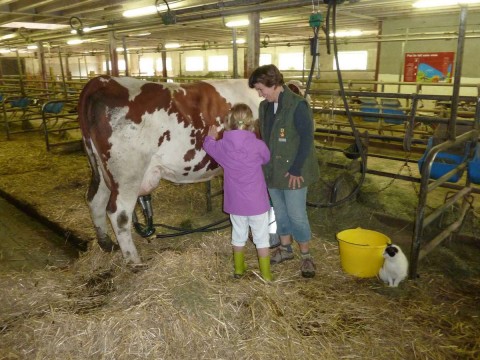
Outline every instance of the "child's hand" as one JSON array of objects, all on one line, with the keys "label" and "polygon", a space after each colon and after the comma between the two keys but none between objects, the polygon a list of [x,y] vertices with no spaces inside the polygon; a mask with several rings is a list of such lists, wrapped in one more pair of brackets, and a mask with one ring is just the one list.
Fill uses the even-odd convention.
[{"label": "child's hand", "polygon": [[214,138],[215,139],[217,139],[218,134],[217,129],[215,125],[213,125],[209,127],[208,136],[210,136]]}]

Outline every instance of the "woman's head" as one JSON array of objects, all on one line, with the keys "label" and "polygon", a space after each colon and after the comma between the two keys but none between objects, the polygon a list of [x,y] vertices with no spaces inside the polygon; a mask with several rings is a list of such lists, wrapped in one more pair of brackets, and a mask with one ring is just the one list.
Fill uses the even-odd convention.
[{"label": "woman's head", "polygon": [[255,88],[255,84],[260,83],[267,87],[271,87],[282,86],[284,82],[283,76],[275,65],[271,64],[265,65],[259,67],[253,71],[249,78],[249,88]]},{"label": "woman's head", "polygon": [[275,65],[271,64],[262,66],[253,71],[253,72],[250,76],[248,82],[250,88],[254,88],[258,93],[261,97],[265,98],[268,102],[277,102],[279,94],[283,89],[284,81],[283,76]]},{"label": "woman's head", "polygon": [[242,130],[255,131],[255,125],[256,119],[254,119],[253,114],[251,108],[247,105],[243,103],[236,103],[231,109],[226,121],[225,128],[227,130]]}]

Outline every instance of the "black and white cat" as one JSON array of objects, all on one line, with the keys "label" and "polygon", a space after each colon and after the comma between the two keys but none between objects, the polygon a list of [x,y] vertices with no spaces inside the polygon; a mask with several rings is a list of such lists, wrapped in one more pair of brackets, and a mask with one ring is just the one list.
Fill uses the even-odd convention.
[{"label": "black and white cat", "polygon": [[392,287],[397,287],[401,281],[407,277],[408,273],[408,262],[407,258],[398,245],[389,244],[386,248],[383,254],[384,259],[384,263],[382,267],[379,272],[379,276],[381,280],[387,284]]}]

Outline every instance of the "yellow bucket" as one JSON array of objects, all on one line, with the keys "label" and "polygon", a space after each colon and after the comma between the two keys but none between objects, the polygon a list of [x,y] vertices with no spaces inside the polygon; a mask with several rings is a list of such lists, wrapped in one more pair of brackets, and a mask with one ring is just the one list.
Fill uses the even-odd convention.
[{"label": "yellow bucket", "polygon": [[337,239],[339,243],[339,248],[341,264],[344,271],[353,275],[364,278],[373,277],[377,275],[384,262],[383,253],[387,244],[391,243],[390,238],[383,234],[372,230],[363,229],[359,227],[358,228],[345,230],[337,233]]}]

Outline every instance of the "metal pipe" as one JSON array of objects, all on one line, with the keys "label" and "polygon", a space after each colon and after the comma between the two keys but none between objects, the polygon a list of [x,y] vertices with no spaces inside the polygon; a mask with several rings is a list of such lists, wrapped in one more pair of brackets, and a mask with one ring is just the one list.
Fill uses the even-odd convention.
[{"label": "metal pipe", "polygon": [[233,78],[236,79],[238,78],[238,60],[237,41],[237,30],[234,26],[232,29],[233,54]]},{"label": "metal pipe", "polygon": [[125,63],[125,76],[130,76],[130,74],[128,62],[128,58],[126,41],[126,37],[122,37],[122,42],[124,59]]},{"label": "metal pipe", "polygon": [[448,140],[455,140],[456,134],[456,125],[457,109],[459,101],[459,95],[461,79],[463,58],[464,46],[466,24],[467,14],[467,6],[461,6],[460,19],[459,31],[457,45],[457,50],[455,68],[454,82],[452,95],[451,106],[451,113],[450,118],[451,120],[448,126]]},{"label": "metal pipe", "polygon": [[66,97],[67,99],[67,88],[65,78],[65,76],[63,64],[61,52],[59,47],[58,49],[58,54],[60,66],[61,72],[63,86],[65,99]]}]

